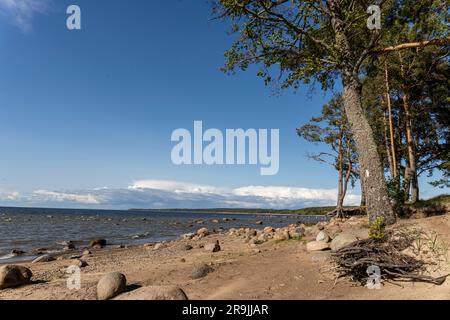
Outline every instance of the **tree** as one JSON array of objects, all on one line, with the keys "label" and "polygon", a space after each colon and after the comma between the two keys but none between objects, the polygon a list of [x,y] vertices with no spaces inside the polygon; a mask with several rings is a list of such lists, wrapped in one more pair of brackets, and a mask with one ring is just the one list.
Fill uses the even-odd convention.
[{"label": "tree", "polygon": [[356,150],[347,119],[344,111],[342,97],[341,95],[336,95],[329,103],[323,106],[321,117],[312,118],[310,122],[297,129],[298,135],[308,141],[316,144],[321,143],[328,145],[330,150],[329,152],[323,152],[308,155],[311,159],[334,166],[338,173],[338,186],[337,205],[336,212],[338,216],[343,216],[344,201],[347,191],[349,182],[354,185],[358,177],[358,167]]},{"label": "tree", "polygon": [[[344,108],[354,136],[366,193],[367,209],[371,221],[380,216],[386,224],[394,223],[396,218],[388,196],[383,169],[372,130],[362,108],[361,97],[362,86],[360,77],[364,70],[365,64],[370,56],[410,48],[444,44],[449,41],[448,30],[443,29],[432,34],[424,32],[423,38],[413,43],[395,47],[383,48],[378,47],[387,31],[372,31],[367,28],[367,9],[374,1],[332,0],[313,0],[309,1],[291,0],[216,0],[214,9],[219,17],[232,20],[232,31],[239,33],[239,37],[226,54],[227,60],[224,70],[233,71],[236,67],[246,70],[250,64],[258,64],[262,67],[258,73],[268,83],[273,81],[270,71],[276,68],[280,70],[279,78],[283,87],[297,86],[301,83],[319,82],[324,89],[330,88],[337,79],[342,80]],[[445,25],[443,18],[448,12],[448,2],[443,6],[441,1],[427,0],[428,17],[412,17],[417,20],[431,19],[438,24]],[[379,6],[383,3],[382,11],[385,22],[394,19],[400,8],[410,5],[410,1],[395,1],[376,1]]]}]

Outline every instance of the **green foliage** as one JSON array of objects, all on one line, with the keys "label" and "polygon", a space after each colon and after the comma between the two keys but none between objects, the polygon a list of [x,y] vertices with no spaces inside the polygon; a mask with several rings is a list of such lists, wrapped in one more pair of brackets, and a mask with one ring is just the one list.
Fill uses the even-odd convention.
[{"label": "green foliage", "polygon": [[384,239],[385,237],[385,228],[383,222],[383,218],[381,217],[377,217],[377,218],[370,222],[369,229],[369,237],[374,240],[380,241]]},{"label": "green foliage", "polygon": [[391,199],[398,205],[403,205],[403,204],[406,200],[407,196],[404,190],[400,187],[400,183],[399,179],[389,179],[387,182],[388,193]]}]

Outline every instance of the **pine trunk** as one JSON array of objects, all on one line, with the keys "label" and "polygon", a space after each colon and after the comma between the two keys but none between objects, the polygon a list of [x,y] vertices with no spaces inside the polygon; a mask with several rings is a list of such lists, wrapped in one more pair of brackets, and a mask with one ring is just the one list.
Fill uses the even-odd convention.
[{"label": "pine trunk", "polygon": [[351,125],[360,164],[361,175],[365,176],[363,179],[366,201],[366,206],[370,221],[372,221],[378,217],[382,217],[385,224],[393,224],[397,220],[389,198],[384,176],[383,167],[377,150],[377,146],[373,137],[373,132],[363,111],[361,100],[361,86],[358,80],[349,75],[344,76],[344,105],[347,117]]}]

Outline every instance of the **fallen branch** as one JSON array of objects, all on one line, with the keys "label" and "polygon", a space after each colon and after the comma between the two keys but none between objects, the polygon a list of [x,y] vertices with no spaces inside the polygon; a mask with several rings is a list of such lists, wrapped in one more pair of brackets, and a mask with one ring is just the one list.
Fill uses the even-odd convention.
[{"label": "fallen branch", "polygon": [[429,276],[419,274],[426,269],[424,262],[401,252],[411,246],[414,240],[419,235],[419,231],[413,231],[399,230],[395,232],[391,231],[386,234],[384,241],[380,241],[368,239],[357,241],[337,251],[332,254],[338,266],[338,271],[341,276],[347,276],[363,284],[367,283],[369,276],[367,272],[370,267],[377,266],[381,272],[380,276],[385,280],[394,280],[424,282],[439,285],[443,284],[449,275],[436,278]]}]

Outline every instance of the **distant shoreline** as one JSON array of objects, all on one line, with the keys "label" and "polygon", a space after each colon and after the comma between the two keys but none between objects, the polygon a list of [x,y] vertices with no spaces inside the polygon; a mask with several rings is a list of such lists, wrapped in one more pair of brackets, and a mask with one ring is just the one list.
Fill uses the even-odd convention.
[{"label": "distant shoreline", "polygon": [[25,209],[48,210],[66,210],[95,211],[124,212],[138,212],[175,213],[187,213],[210,214],[239,215],[261,215],[265,216],[270,215],[276,215],[280,216],[287,215],[302,215],[321,216],[326,214],[335,210],[335,206],[319,207],[311,207],[299,209],[268,209],[246,208],[184,208],[153,209],[139,208],[117,209],[91,208],[63,208],[41,207],[1,206],[0,204],[0,215],[2,209]]}]

